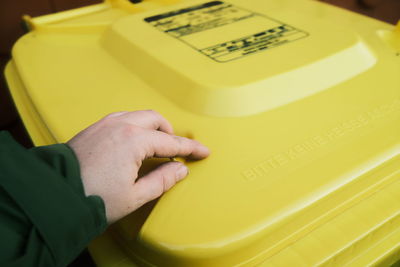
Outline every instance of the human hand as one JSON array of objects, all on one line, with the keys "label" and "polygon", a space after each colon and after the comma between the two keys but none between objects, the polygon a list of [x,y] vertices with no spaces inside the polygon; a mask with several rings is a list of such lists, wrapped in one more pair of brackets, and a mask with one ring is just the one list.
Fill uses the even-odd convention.
[{"label": "human hand", "polygon": [[139,179],[138,172],[143,160],[154,157],[168,158],[177,157],[188,157],[192,159],[203,159],[209,155],[209,150],[198,142],[190,139],[173,135],[173,129],[169,122],[155,111],[136,111],[134,112],[124,112],[112,113],[81,132],[67,143],[74,151],[78,159],[81,170],[81,175],[86,195],[98,195],[103,199],[106,209],[106,216],[109,223],[113,223],[132,212],[144,204],[160,196],[188,174],[188,169],[183,163],[172,161],[163,164]]}]

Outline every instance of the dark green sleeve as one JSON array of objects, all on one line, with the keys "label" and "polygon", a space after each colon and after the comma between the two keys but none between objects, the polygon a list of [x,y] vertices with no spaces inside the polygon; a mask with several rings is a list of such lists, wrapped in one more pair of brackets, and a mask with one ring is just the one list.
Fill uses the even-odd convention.
[{"label": "dark green sleeve", "polygon": [[97,196],[85,197],[79,171],[79,165],[73,152],[67,145],[61,144],[27,150],[16,143],[7,132],[0,132],[0,266],[65,266],[73,260],[88,244],[91,240],[103,232],[106,227],[105,209],[103,201]]}]

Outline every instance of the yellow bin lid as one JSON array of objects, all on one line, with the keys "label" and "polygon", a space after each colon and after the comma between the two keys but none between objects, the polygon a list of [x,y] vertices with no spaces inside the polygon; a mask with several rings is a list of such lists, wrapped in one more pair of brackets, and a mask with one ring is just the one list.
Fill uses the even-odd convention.
[{"label": "yellow bin lid", "polygon": [[255,0],[249,1],[149,0],[135,5],[126,0],[109,0],[101,4],[32,19],[27,16],[26,21],[31,31],[16,43],[6,73],[11,92],[31,136],[37,145],[66,141],[79,131],[108,113],[123,110],[155,109],[171,121],[177,134],[195,138],[210,147],[213,153],[207,160],[187,163],[191,170],[190,176],[161,198],[117,223],[103,236],[91,245],[91,252],[99,266],[312,266],[365,266],[369,264],[389,265],[400,258],[400,28],[315,1],[307,0]]}]

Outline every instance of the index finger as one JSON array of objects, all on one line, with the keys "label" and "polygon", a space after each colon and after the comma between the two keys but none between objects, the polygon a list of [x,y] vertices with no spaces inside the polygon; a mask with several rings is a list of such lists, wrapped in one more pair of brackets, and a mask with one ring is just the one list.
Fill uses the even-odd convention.
[{"label": "index finger", "polygon": [[175,157],[186,157],[192,159],[201,159],[205,158],[210,154],[210,150],[199,142],[194,140],[183,137],[172,135],[167,134],[162,132],[154,131],[148,132],[148,140],[149,144],[147,153],[146,154],[147,157],[166,157],[170,158]]}]

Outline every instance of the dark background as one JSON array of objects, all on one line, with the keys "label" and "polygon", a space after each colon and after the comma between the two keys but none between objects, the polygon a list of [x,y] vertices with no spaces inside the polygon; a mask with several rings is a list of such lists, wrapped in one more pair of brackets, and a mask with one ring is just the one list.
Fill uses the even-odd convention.
[{"label": "dark background", "polygon": [[[10,58],[10,53],[12,46],[16,41],[24,32],[21,22],[22,15],[29,15],[33,17],[97,3],[101,2],[101,0],[0,0],[0,68],[1,72],[0,79],[0,130],[7,130],[13,135],[15,139],[26,147],[31,147],[32,143],[22,123],[14,106],[5,83],[3,74],[5,65]],[[395,25],[400,18],[400,0],[322,0],[322,1],[349,9],[393,24]],[[84,252],[71,266],[94,266],[88,253]]]},{"label": "dark background", "polygon": [[72,9],[78,7],[102,2],[100,0],[0,0],[0,68],[1,72],[0,79],[0,130],[8,130],[14,137],[18,141],[26,147],[31,147],[32,145],[30,139],[26,133],[11,99],[6,86],[3,73],[6,64],[10,58],[10,53],[12,46],[17,40],[21,36],[25,33],[22,26],[21,19],[22,15],[29,15],[33,17],[65,10]]}]

